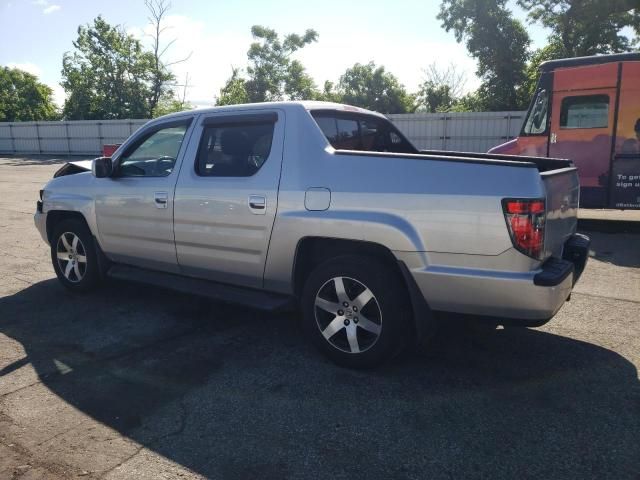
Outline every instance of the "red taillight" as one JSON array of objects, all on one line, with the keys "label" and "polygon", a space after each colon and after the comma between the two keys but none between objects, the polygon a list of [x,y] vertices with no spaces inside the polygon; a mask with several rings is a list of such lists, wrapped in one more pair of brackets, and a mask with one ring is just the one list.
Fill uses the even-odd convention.
[{"label": "red taillight", "polygon": [[503,209],[506,221],[514,247],[523,253],[534,258],[541,258],[544,248],[544,230],[546,217],[545,208],[545,201],[536,199],[535,200],[523,199],[505,199],[503,202]]}]

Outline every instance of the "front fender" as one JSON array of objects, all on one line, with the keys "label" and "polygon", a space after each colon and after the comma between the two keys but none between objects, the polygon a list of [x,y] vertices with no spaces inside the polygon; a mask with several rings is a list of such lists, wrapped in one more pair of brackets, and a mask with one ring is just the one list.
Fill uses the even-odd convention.
[{"label": "front fender", "polygon": [[89,173],[68,176],[64,176],[53,179],[44,187],[43,202],[43,213],[48,215],[54,211],[63,211],[80,213],[84,218],[90,230],[94,237],[98,238],[98,233],[95,210],[95,201],[91,193],[91,184],[94,177]]}]

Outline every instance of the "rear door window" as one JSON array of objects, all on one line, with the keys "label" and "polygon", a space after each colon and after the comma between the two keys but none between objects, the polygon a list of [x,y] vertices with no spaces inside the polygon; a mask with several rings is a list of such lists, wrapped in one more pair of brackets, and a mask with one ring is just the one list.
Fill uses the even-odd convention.
[{"label": "rear door window", "polygon": [[560,117],[560,128],[567,129],[607,128],[609,119],[609,95],[588,95],[586,96],[574,96],[563,98],[562,103]]},{"label": "rear door window", "polygon": [[210,125],[205,125],[200,142],[196,163],[196,173],[200,176],[229,177],[246,177],[254,175],[266,161],[270,153],[273,139],[275,119],[253,119],[248,116],[246,121],[235,119],[229,123],[225,123],[224,118],[216,119]]}]

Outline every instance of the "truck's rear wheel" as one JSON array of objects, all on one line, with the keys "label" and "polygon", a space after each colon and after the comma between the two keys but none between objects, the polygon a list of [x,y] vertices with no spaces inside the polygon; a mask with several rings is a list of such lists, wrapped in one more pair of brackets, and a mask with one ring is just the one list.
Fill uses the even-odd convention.
[{"label": "truck's rear wheel", "polygon": [[75,291],[87,291],[95,287],[100,279],[98,259],[91,232],[82,221],[75,219],[61,221],[55,228],[51,240],[51,259],[56,274],[60,282],[69,289]]},{"label": "truck's rear wheel", "polygon": [[309,276],[305,284],[302,299],[305,331],[313,343],[334,362],[347,367],[360,368],[372,367],[389,358],[402,349],[411,311],[409,298],[400,276],[377,259],[354,256],[341,256],[330,260],[317,267]]}]

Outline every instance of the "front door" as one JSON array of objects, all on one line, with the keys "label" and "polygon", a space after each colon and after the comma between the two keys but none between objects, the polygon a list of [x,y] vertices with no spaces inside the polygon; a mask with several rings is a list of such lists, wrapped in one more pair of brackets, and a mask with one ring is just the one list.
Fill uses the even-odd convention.
[{"label": "front door", "polygon": [[116,166],[112,177],[97,180],[96,213],[100,244],[109,257],[118,262],[171,272],[178,272],[173,229],[173,195],[179,168],[179,159],[183,152],[192,116],[182,120],[172,121],[147,128],[138,135],[120,157],[114,160]]},{"label": "front door", "polygon": [[616,95],[616,88],[604,88],[579,91],[566,91],[554,92],[553,98],[552,119],[549,140],[549,157],[572,159],[579,171],[581,189],[581,206],[589,208],[605,208],[607,203],[610,163],[612,148]]},{"label": "front door", "polygon": [[195,128],[192,141],[182,167],[175,194],[175,237],[178,260],[182,273],[226,283],[258,288],[262,286],[264,269],[270,237],[277,209],[278,191],[283,152],[285,113],[276,110],[252,111],[204,115]]}]

